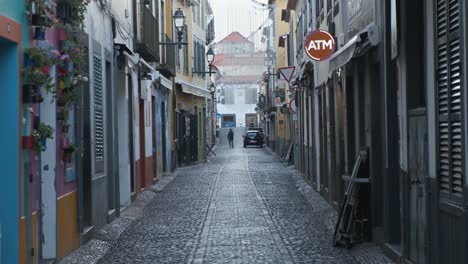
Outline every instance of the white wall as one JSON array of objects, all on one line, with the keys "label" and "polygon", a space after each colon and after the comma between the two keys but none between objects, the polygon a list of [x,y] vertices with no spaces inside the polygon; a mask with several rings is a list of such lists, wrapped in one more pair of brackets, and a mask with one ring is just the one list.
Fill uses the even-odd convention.
[{"label": "white wall", "polygon": [[[144,123],[145,131],[145,157],[151,157],[153,154],[152,131],[153,120],[152,119],[152,111],[151,88],[151,80],[143,80],[142,83],[142,92],[146,92],[146,98],[144,104],[144,119],[145,125]],[[144,86],[143,83],[147,83]]]},{"label": "white wall", "polygon": [[111,11],[117,22],[117,26],[115,42],[121,44],[125,44],[133,51],[133,41],[134,37],[133,26],[133,0],[119,0],[117,1],[109,1],[111,6],[110,7]]},{"label": "white wall", "polygon": [[[57,138],[55,132],[53,139],[46,139],[47,148],[45,151],[40,153],[40,163],[41,175],[42,203],[41,207],[43,220],[43,236],[42,253],[44,258],[55,258],[57,245],[56,244],[56,233],[57,205],[57,200],[55,184],[56,176],[56,161],[62,160],[60,156],[56,157],[56,152]],[[53,101],[53,94],[47,93],[42,89],[41,94],[44,100],[40,105],[40,118],[42,122],[58,130],[61,128],[56,126],[56,103],[49,103]],[[55,66],[51,72],[52,77],[55,75]]]},{"label": "white wall", "polygon": [[233,85],[226,84],[223,89],[234,89],[234,104],[222,104],[218,102],[217,107],[217,113],[222,115],[227,114],[236,114],[236,126],[239,127],[241,126],[244,127],[246,126],[245,114],[255,114],[256,103],[254,104],[245,104],[245,88],[256,88],[258,93],[258,84],[245,84],[237,85],[233,84]]}]

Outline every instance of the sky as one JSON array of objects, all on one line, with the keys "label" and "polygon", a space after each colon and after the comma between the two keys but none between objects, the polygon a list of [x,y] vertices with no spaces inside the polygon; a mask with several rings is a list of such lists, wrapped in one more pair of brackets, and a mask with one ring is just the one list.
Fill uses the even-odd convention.
[{"label": "sky", "polygon": [[212,7],[215,21],[215,43],[221,40],[230,33],[234,31],[240,32],[243,36],[247,37],[256,44],[256,47],[261,47],[260,41],[262,34],[262,29],[259,29],[268,17],[268,10],[260,4],[266,4],[268,0],[208,0]]}]

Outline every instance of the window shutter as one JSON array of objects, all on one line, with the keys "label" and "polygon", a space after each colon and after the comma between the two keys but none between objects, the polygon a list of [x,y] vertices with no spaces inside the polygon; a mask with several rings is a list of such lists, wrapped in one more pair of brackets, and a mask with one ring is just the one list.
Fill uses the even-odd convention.
[{"label": "window shutter", "polygon": [[104,170],[104,142],[103,119],[103,99],[102,76],[102,61],[100,57],[94,55],[93,60],[94,84],[93,86],[94,90],[94,126],[95,148],[95,163],[96,173],[103,172]]},{"label": "window shutter", "polygon": [[462,66],[463,68],[461,50],[462,39],[460,25],[460,0],[437,0],[436,13],[437,25],[436,23],[437,46],[437,95],[438,117],[438,143],[439,175],[439,188],[442,196],[455,201],[459,201],[463,198],[464,172],[463,159],[464,161],[463,128],[464,116],[462,116]]}]

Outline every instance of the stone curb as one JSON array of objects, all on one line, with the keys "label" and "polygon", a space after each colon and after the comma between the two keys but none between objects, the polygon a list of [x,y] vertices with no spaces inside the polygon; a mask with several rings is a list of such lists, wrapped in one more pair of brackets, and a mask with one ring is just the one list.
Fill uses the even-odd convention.
[{"label": "stone curb", "polygon": [[61,260],[58,264],[80,264],[84,263],[89,264],[95,264],[110,251],[110,250],[118,241],[120,237],[134,222],[142,217],[144,208],[151,202],[158,192],[160,192],[171,182],[176,178],[178,172],[164,174],[163,177],[157,183],[138,194],[134,202],[130,206],[123,210],[120,217],[118,217],[98,231],[96,235],[86,243]]}]

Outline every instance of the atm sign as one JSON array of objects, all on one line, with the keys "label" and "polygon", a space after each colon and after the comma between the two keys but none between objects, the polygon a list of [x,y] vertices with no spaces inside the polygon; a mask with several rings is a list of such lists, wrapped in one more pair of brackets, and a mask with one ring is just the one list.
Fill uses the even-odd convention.
[{"label": "atm sign", "polygon": [[325,60],[331,56],[335,50],[336,46],[335,40],[332,35],[328,32],[324,30],[317,30],[309,34],[305,41],[304,48],[307,55],[312,59],[317,61],[321,61]]}]

